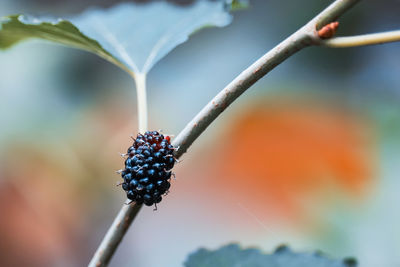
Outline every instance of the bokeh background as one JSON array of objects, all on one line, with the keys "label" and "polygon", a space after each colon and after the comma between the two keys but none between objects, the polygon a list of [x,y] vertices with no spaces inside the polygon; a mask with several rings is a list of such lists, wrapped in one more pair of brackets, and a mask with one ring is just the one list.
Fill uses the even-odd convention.
[{"label": "bokeh background", "polygon": [[[268,252],[284,242],[297,251],[322,250],[332,257],[356,256],[361,266],[400,266],[400,193],[400,43],[379,46],[345,49],[309,48],[292,57],[261,80],[220,116],[194,144],[176,167],[176,177],[169,194],[154,213],[152,208],[143,208],[114,257],[110,266],[181,266],[189,253],[201,247],[213,249],[231,242],[238,242],[245,247],[254,246]],[[0,266],[85,266],[126,198],[122,190],[114,185],[120,178],[113,172],[124,165],[117,152],[124,152],[131,142],[130,135],[137,132],[135,87],[131,78],[118,68],[91,54],[39,41],[29,41],[0,53]],[[176,135],[209,100],[247,66],[322,10],[330,1],[252,0],[248,9],[234,13],[234,22],[226,28],[206,29],[194,35],[157,64],[148,76],[150,128]],[[400,28],[400,0],[375,1],[365,0],[345,14],[341,20],[338,36],[396,29]],[[16,13],[70,15],[91,6],[110,6],[116,1],[98,0],[0,0],[0,16]],[[189,1],[170,1],[180,5]]]}]

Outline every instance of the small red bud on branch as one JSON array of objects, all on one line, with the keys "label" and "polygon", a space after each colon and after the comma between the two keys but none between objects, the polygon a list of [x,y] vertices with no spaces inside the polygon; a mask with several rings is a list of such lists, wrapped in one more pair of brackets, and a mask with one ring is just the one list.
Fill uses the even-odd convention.
[{"label": "small red bud on branch", "polygon": [[318,36],[322,39],[328,39],[334,36],[336,32],[339,25],[339,22],[333,22],[326,25],[319,30],[318,31]]}]

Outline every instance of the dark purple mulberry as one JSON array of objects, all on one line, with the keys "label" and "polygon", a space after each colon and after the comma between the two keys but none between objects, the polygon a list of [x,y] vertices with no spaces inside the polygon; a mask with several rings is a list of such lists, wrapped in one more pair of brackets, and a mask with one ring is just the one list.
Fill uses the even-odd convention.
[{"label": "dark purple mulberry", "polygon": [[170,143],[170,136],[165,136],[156,131],[147,131],[144,135],[138,134],[132,146],[127,149],[127,158],[125,161],[125,168],[121,173],[123,180],[122,187],[127,194],[127,198],[139,204],[144,204],[148,206],[158,203],[162,200],[162,195],[165,195],[170,187],[171,171],[175,163],[175,157],[173,156],[174,148]]}]

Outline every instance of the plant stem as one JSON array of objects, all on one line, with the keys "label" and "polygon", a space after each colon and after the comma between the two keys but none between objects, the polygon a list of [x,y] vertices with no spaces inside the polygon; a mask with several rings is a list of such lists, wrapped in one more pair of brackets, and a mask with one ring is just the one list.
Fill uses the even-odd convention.
[{"label": "plant stem", "polygon": [[146,83],[146,74],[144,73],[136,73],[135,75],[134,73],[134,78],[136,85],[137,96],[138,114],[138,127],[139,132],[144,134],[147,130],[148,126],[148,117],[147,104]]},{"label": "plant stem", "polygon": [[118,246],[122,240],[129,227],[139,211],[142,206],[135,203],[129,204],[125,203],[114,220],[103,239],[100,245],[96,251],[88,266],[91,267],[98,267],[107,266],[109,262],[114,254]]},{"label": "plant stem", "polygon": [[[335,19],[360,0],[337,0],[299,30],[275,47],[245,70],[218,94],[213,100],[209,102],[191,122],[187,125],[173,141],[173,145],[179,147],[175,154],[177,158],[181,157],[188,148],[199,136],[218,116],[224,110],[245,91],[266,74],[286,59],[301,49],[311,45],[321,43],[316,30]],[[92,267],[107,266],[111,258],[134,218],[140,209],[141,205],[132,204],[130,205],[124,205],[111,226],[89,265]],[[141,99],[146,99],[145,90],[141,91],[141,88],[145,88],[145,78],[139,74],[135,75],[138,91],[139,131],[144,132],[147,127],[147,111],[144,115],[142,111],[147,109],[146,105]]]},{"label": "plant stem", "polygon": [[298,51],[308,46],[320,44],[321,40],[318,36],[317,30],[326,24],[336,19],[343,13],[360,0],[337,0],[329,6],[304,26],[294,33],[263,56],[240,74],[206,105],[179,134],[174,140],[173,145],[179,147],[175,155],[178,159],[199,136],[224,110],[253,84],[286,59]]},{"label": "plant stem", "polygon": [[329,39],[321,42],[321,45],[333,48],[340,48],[351,47],[371,45],[400,41],[400,30],[395,31],[390,31],[386,32],[369,34],[361,35],[346,37],[338,37]]},{"label": "plant stem", "polygon": [[[95,253],[88,266],[91,267],[96,267],[107,266],[127,231],[132,222],[140,210],[142,206],[135,203],[128,204],[131,200],[126,200],[125,204],[124,204],[113,222]],[[143,133],[147,131],[148,119],[146,92],[146,74],[139,73],[141,74],[132,75],[135,81],[137,94],[138,116],[138,124],[139,132]]]}]

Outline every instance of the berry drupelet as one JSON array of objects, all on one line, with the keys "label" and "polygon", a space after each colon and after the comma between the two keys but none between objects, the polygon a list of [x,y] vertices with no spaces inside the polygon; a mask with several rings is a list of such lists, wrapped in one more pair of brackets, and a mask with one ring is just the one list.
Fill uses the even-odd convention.
[{"label": "berry drupelet", "polygon": [[125,163],[125,169],[120,173],[123,179],[122,188],[127,192],[127,198],[139,204],[144,204],[148,206],[159,203],[162,199],[162,195],[166,194],[170,188],[171,170],[175,163],[175,157],[173,156],[174,148],[171,144],[169,136],[165,136],[156,131],[147,131],[144,135],[138,134],[133,144],[127,151]]}]

